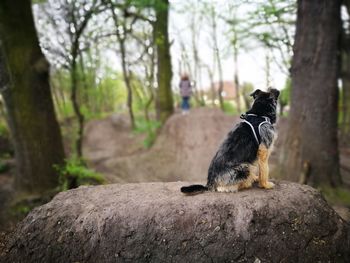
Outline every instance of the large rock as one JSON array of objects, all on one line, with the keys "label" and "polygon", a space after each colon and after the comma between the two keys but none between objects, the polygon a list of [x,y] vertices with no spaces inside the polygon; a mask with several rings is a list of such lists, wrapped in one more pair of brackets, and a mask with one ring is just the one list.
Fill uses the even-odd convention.
[{"label": "large rock", "polygon": [[60,193],[51,202],[32,211],[19,226],[8,245],[5,262],[195,262],[350,262],[349,225],[339,217],[318,192],[310,187],[293,183],[279,182],[274,190],[264,190],[256,188],[235,193],[206,193],[194,196],[183,196],[178,189],[187,183],[148,183],[87,187]]}]

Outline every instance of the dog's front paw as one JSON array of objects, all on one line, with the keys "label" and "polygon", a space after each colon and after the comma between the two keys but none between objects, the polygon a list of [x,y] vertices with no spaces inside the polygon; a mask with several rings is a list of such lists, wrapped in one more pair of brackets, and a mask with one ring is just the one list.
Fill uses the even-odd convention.
[{"label": "dog's front paw", "polygon": [[262,188],[267,189],[273,189],[275,185],[275,184],[271,182],[267,182],[266,184],[262,184],[258,185]]}]

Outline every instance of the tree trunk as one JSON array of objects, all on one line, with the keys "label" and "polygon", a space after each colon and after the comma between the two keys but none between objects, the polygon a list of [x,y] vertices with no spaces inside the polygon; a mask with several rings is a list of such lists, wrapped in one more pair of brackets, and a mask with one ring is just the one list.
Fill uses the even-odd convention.
[{"label": "tree trunk", "polygon": [[[342,90],[342,98],[341,105],[342,117],[340,121],[341,139],[342,143],[349,143],[350,135],[350,34],[347,32],[350,28],[349,26],[346,28],[342,27],[341,48],[340,46],[341,58],[341,64],[342,70],[341,68]],[[346,0],[344,3],[346,7],[348,14],[350,14],[350,1]],[[349,24],[345,23],[344,26]]]},{"label": "tree trunk", "polygon": [[238,54],[237,39],[236,33],[235,31],[234,49],[234,80],[236,95],[237,112],[241,112],[240,94],[239,85],[238,66]]},{"label": "tree trunk", "polygon": [[147,82],[146,87],[149,94],[149,96],[145,104],[144,111],[145,118],[148,123],[150,121],[150,117],[149,114],[150,108],[154,99],[154,90],[153,86],[154,82],[154,74],[155,66],[154,53],[152,53],[150,61],[149,70],[148,69],[146,64],[145,66],[146,78]]},{"label": "tree trunk", "polygon": [[[121,58],[121,64],[123,73],[123,77],[124,81],[127,91],[127,106],[130,119],[131,127],[133,129],[136,127],[135,122],[134,114],[132,106],[133,104],[133,94],[131,84],[131,76],[130,71],[127,67],[126,54],[126,48],[125,43],[126,39],[126,35],[125,35],[127,31],[125,18],[122,18],[125,20],[120,23],[117,15],[115,12],[114,7],[112,3],[112,1],[110,1],[110,7],[114,22],[115,26],[116,35],[118,40]],[[120,27],[124,28],[123,29],[121,33],[119,27]]]},{"label": "tree trunk", "polygon": [[211,8],[212,30],[213,46],[214,44],[213,50],[214,66],[216,61],[218,68],[219,81],[218,85],[218,89],[217,93],[221,110],[224,110],[224,102],[222,94],[223,92],[223,78],[222,65],[219,51],[217,35],[217,23],[216,19],[217,15],[213,5]]},{"label": "tree trunk", "polygon": [[73,51],[72,56],[73,57],[70,71],[71,79],[71,99],[73,106],[74,111],[78,121],[78,129],[76,141],[76,153],[79,158],[82,157],[82,147],[83,133],[85,120],[85,116],[83,114],[80,109],[80,106],[78,100],[78,80],[77,65],[76,61],[77,57],[77,53]]},{"label": "tree trunk", "polygon": [[211,69],[210,70],[210,66],[206,65],[205,66],[206,70],[207,68],[208,77],[209,75],[210,85],[210,94],[212,105],[213,106],[215,106],[216,95],[217,95],[215,91],[214,76],[214,75]]},{"label": "tree trunk", "polygon": [[156,20],[154,24],[155,38],[156,47],[157,51],[157,80],[158,84],[156,98],[156,103],[157,117],[163,124],[167,119],[174,111],[173,98],[171,86],[172,74],[171,58],[170,53],[170,45],[168,35],[168,24],[169,2],[168,0],[160,0],[156,2],[159,3],[155,8],[156,14]]},{"label": "tree trunk", "polygon": [[222,95],[223,91],[223,77],[221,60],[218,46],[217,31],[216,12],[213,5],[212,7],[211,5],[211,13],[212,25],[211,23],[212,29],[213,46],[214,72],[215,70],[215,65],[217,62],[219,78],[218,89],[217,93],[221,110],[224,110],[224,103]]},{"label": "tree trunk", "polygon": [[265,56],[265,78],[266,88],[269,88],[271,84],[271,65],[270,50],[267,50]]},{"label": "tree trunk", "polygon": [[224,106],[223,91],[223,74],[222,70],[221,59],[219,58],[218,49],[217,50],[216,54],[217,52],[218,65],[219,81],[218,94],[220,106],[221,110],[224,110]]},{"label": "tree trunk", "polygon": [[55,114],[49,83],[49,65],[42,53],[39,45],[33,19],[30,1],[10,0],[1,0],[0,5],[0,37],[3,42],[3,49],[5,53],[5,59],[11,78],[10,87],[2,92],[6,105],[9,124],[15,149],[16,165],[17,169],[14,182],[16,190],[31,194],[39,194],[57,187],[59,178],[54,165],[63,165],[64,153],[61,134]]},{"label": "tree trunk", "polygon": [[296,181],[302,176],[309,185],[330,185],[335,186],[341,183],[339,171],[339,161],[337,131],[337,109],[338,95],[337,80],[338,68],[337,55],[340,24],[340,0],[335,0],[298,0],[298,15],[292,69],[291,109],[290,113],[289,124],[280,159],[280,164],[282,169],[281,174],[284,178]]},{"label": "tree trunk", "polygon": [[124,82],[127,89],[127,106],[130,119],[131,127],[133,129],[135,129],[136,125],[135,124],[135,119],[133,110],[132,106],[133,104],[133,96],[131,84],[131,77],[129,69],[127,69],[126,60],[125,40],[119,36],[118,37],[122,61],[122,66]]},{"label": "tree trunk", "polygon": [[83,102],[87,107],[90,113],[91,112],[96,113],[93,108],[92,105],[90,96],[89,92],[89,88],[92,88],[88,78],[88,74],[91,72],[87,72],[85,68],[85,63],[82,50],[78,49],[79,55],[79,67],[81,71],[80,73],[81,79],[82,84],[84,88],[83,91],[83,95],[82,93],[81,98]]},{"label": "tree trunk", "polygon": [[1,92],[8,88],[8,87],[10,80],[7,64],[5,60],[5,56],[1,40],[0,38],[0,90]]}]

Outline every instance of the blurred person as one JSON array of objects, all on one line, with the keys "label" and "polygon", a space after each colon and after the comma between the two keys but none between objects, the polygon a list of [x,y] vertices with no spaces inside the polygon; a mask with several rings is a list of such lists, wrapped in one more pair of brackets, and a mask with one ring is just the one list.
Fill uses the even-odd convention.
[{"label": "blurred person", "polygon": [[180,89],[180,94],[182,98],[182,105],[181,103],[182,112],[183,114],[187,114],[189,112],[190,108],[190,106],[189,101],[192,94],[192,88],[191,83],[187,74],[186,73],[181,76],[181,80],[179,85]]}]

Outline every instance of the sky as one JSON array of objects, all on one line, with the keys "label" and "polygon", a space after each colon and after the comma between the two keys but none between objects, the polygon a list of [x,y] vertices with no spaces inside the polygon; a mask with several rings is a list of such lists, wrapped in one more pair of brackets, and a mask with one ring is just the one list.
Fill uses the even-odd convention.
[{"label": "sky", "polygon": [[[169,33],[170,41],[173,43],[171,49],[173,69],[174,74],[173,85],[177,85],[179,78],[179,60],[181,60],[181,44],[179,39],[180,37],[190,51],[191,49],[191,31],[189,27],[191,16],[191,12],[183,12],[181,7],[185,1],[179,0],[171,0],[170,22]],[[266,89],[266,58],[267,50],[257,43],[253,43],[253,47],[249,47],[241,49],[238,58],[238,68],[240,83],[249,82],[253,84],[255,88]],[[219,47],[222,59],[223,67],[223,77],[224,81],[233,81],[234,69],[233,55],[228,44],[229,39],[227,34],[228,28],[222,19],[218,19],[218,29]],[[211,45],[210,30],[206,25],[208,21],[204,20],[199,28],[199,55],[201,60],[208,65],[213,65],[213,61]],[[270,85],[278,89],[283,88],[286,80],[286,74],[281,72],[275,63],[270,63]],[[229,1],[227,0],[214,0],[209,2],[216,4],[225,13],[225,7]],[[203,72],[202,86],[205,88],[210,86],[210,81],[208,75]],[[244,6],[239,8],[238,12],[243,16],[250,10]],[[186,3],[194,3],[200,0],[190,0]],[[215,77],[215,81],[218,81],[218,75],[216,71]]]}]

